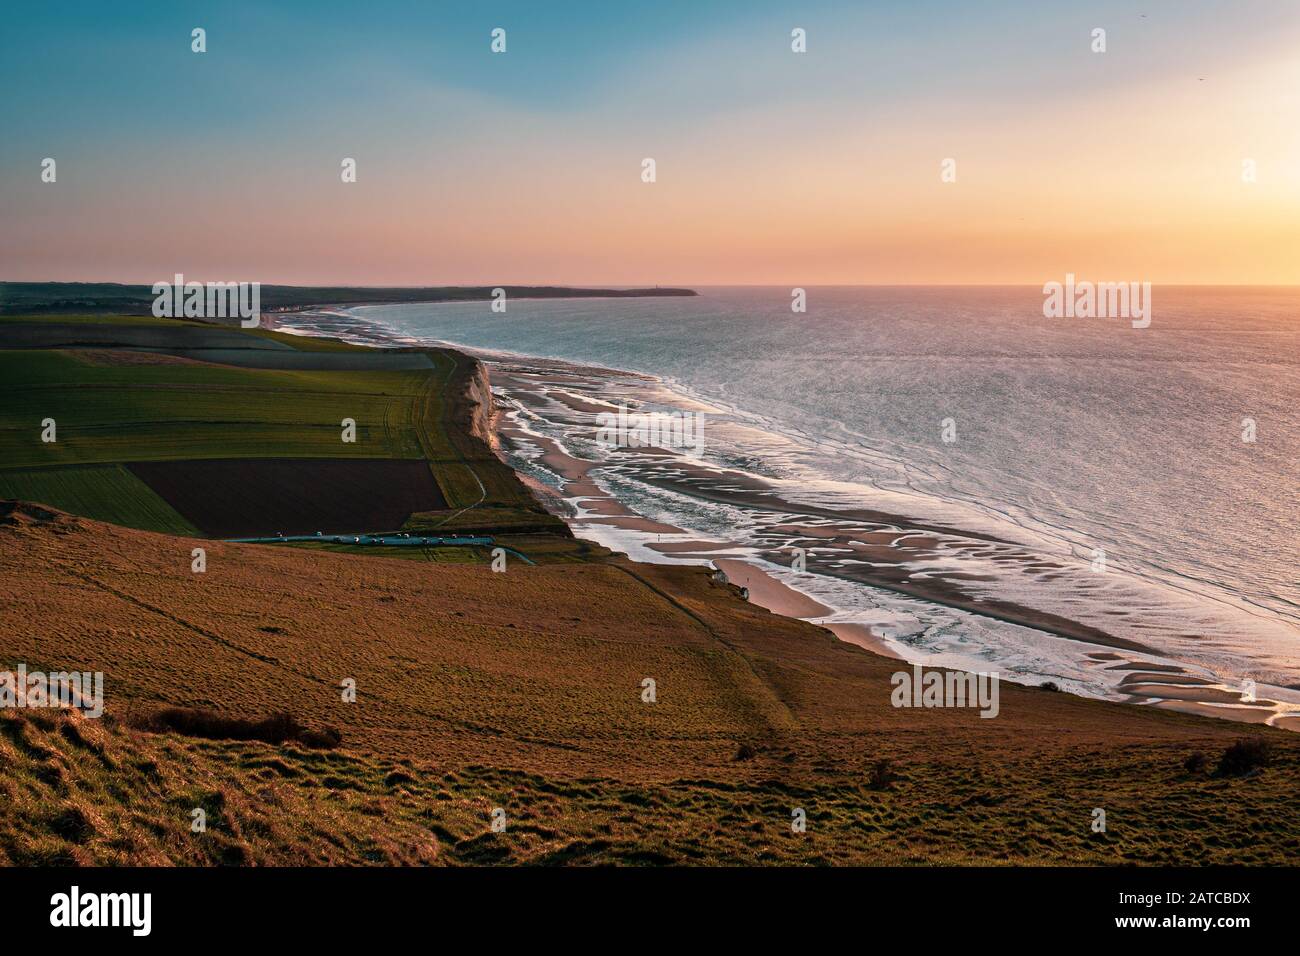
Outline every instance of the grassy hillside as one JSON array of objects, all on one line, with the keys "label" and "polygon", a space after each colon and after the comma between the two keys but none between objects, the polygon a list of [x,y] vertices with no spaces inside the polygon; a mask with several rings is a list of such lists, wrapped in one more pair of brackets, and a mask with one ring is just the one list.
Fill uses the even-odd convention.
[{"label": "grassy hillside", "polygon": [[[106,719],[5,715],[0,723],[1,798],[12,809],[0,818],[0,859],[12,862],[234,862],[1115,863],[1283,863],[1300,853],[1300,816],[1290,811],[1300,760],[1295,735],[1003,684],[1000,716],[986,721],[967,710],[901,710],[890,706],[890,675],[899,664],[839,642],[811,625],[770,615],[696,569],[606,563],[512,566],[502,575],[482,565],[445,565],[210,542],[207,574],[189,573],[190,541],[18,508],[0,526],[0,665],[101,668],[106,674]],[[342,731],[337,751],[133,730],[139,716],[174,704],[253,719],[286,709],[308,726]],[[1273,763],[1251,778],[1216,777],[1212,769],[1225,749],[1241,736],[1271,740]],[[192,808],[209,813],[208,834],[189,833]],[[807,812],[807,834],[790,830],[795,808]],[[1090,830],[1096,807],[1107,812],[1107,834]],[[657,702],[641,701],[645,677],[657,680]],[[492,809],[507,813],[506,831],[491,832]],[[356,702],[342,701],[342,679],[356,680]],[[1183,763],[1199,751],[1209,764],[1190,772]]]}]

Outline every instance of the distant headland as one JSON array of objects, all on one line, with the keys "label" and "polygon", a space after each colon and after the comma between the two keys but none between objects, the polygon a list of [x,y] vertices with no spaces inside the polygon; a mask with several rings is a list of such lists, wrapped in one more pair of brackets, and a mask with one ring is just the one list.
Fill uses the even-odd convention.
[{"label": "distant headland", "polygon": [[[289,311],[327,306],[491,300],[498,288],[510,299],[690,296],[698,294],[692,289],[664,287],[617,289],[553,286],[455,286],[397,287],[261,285],[261,304],[266,311]],[[0,314],[77,313],[150,314],[156,296],[152,286],[111,283],[51,282],[0,282]]]}]

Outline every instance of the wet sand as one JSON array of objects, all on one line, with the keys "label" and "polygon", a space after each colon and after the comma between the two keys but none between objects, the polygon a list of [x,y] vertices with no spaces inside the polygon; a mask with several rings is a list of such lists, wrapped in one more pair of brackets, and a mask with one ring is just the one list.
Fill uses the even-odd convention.
[{"label": "wet sand", "polygon": [[820,625],[831,631],[841,640],[858,646],[866,650],[881,656],[899,660],[905,659],[893,650],[866,625],[854,622],[841,623],[837,622],[824,622]]},{"label": "wet sand", "polygon": [[727,576],[731,583],[748,589],[750,600],[776,613],[795,618],[811,618],[824,617],[832,614],[833,610],[770,576],[756,566],[742,560],[722,558],[714,562]]}]

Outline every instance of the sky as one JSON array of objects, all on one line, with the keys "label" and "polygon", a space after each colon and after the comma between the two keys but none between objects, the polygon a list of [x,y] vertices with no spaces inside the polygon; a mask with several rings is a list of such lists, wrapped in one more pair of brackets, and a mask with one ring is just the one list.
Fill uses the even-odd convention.
[{"label": "sky", "polygon": [[[528,284],[619,285],[1040,284],[1072,274],[1090,280],[1223,284],[1300,284],[1300,4],[1292,0],[982,0],[588,3],[301,2],[48,2],[8,9],[0,35],[0,279],[155,283],[179,272],[194,280],[310,284]],[[206,30],[207,52],[191,52],[193,28]],[[492,29],[505,29],[506,53],[491,51]],[[806,53],[791,51],[793,29],[806,30]],[[343,159],[356,160],[356,182],[342,182]],[[56,160],[56,182],[42,182],[44,159]],[[1106,30],[1106,52],[1092,52],[1095,28]],[[643,159],[655,159],[655,182],[643,182]],[[955,160],[955,182],[942,180],[944,160]]]}]

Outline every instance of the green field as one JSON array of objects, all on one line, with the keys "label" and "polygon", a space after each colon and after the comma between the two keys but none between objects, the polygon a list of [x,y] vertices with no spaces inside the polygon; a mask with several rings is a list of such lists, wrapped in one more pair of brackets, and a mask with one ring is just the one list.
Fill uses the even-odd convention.
[{"label": "green field", "polygon": [[[233,368],[201,364],[112,367],[97,366],[64,351],[0,351],[0,458],[9,469],[74,464],[207,458],[306,457],[424,458],[423,444],[416,432],[422,393],[440,384],[425,372],[307,372]],[[356,421],[356,442],[344,443],[341,424],[346,417]],[[42,421],[55,420],[57,442],[41,442]]]},{"label": "green field", "polygon": [[67,468],[51,468],[30,470],[0,469],[0,498],[18,499],[42,503],[61,510],[125,526],[150,529],[185,536],[197,536],[198,532],[145,484],[120,465],[93,465]]},{"label": "green field", "polygon": [[[81,515],[141,529],[193,535],[197,530],[126,467],[124,463],[216,459],[341,458],[427,460],[449,509],[412,517],[413,525],[454,530],[555,533],[563,524],[541,511],[510,470],[466,430],[471,407],[464,393],[472,365],[462,355],[437,349],[426,350],[432,369],[312,370],[238,367],[178,357],[212,329],[205,325],[137,317],[59,316],[57,322],[69,324],[68,341],[76,342],[82,325],[136,327],[155,324],[178,330],[174,349],[143,351],[114,347],[6,348],[6,328],[13,328],[13,346],[22,330],[0,321],[0,497],[31,500]],[[228,332],[271,341],[303,354],[374,352],[364,347],[267,331],[224,329]],[[355,441],[343,441],[343,420],[355,421]],[[46,420],[54,421],[54,441],[43,441]],[[358,488],[358,494],[382,495],[383,488]],[[284,350],[258,351],[269,362]]]},{"label": "green field", "polygon": [[160,318],[149,315],[74,314],[43,313],[30,315],[0,314],[0,322],[24,323],[35,322],[88,324],[93,325],[114,325],[175,327],[193,325],[193,322],[178,319]]}]

